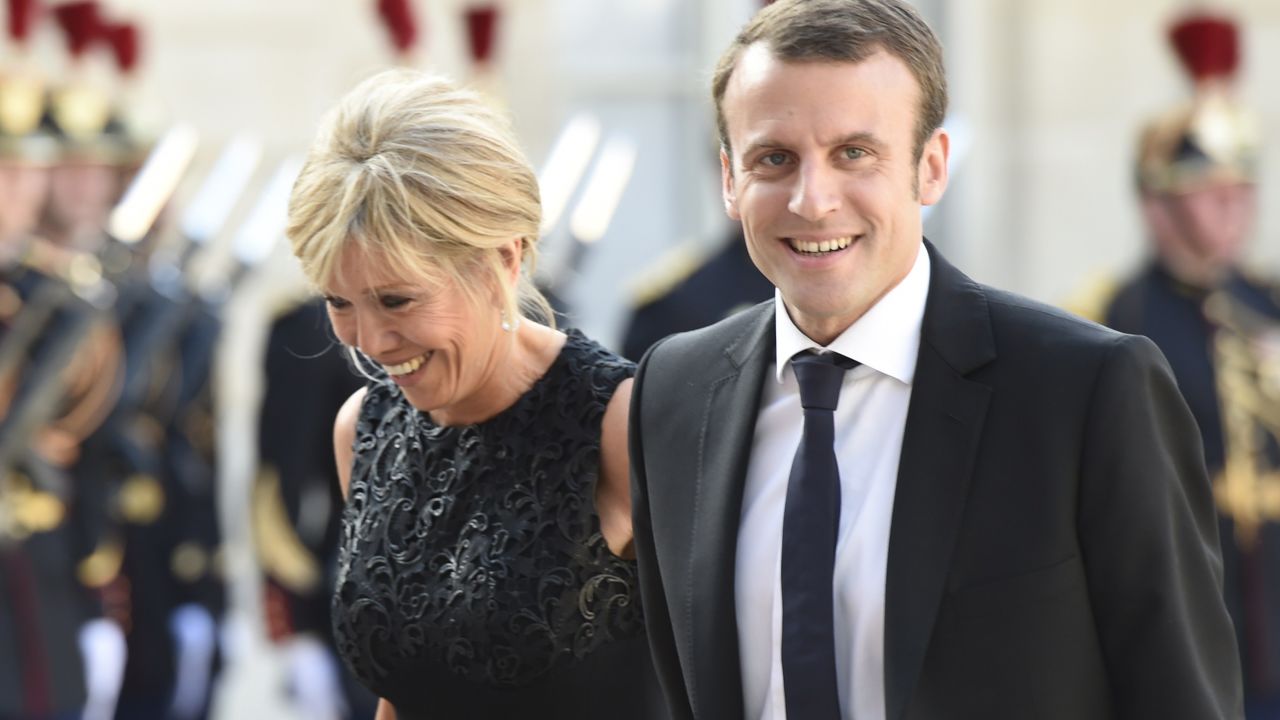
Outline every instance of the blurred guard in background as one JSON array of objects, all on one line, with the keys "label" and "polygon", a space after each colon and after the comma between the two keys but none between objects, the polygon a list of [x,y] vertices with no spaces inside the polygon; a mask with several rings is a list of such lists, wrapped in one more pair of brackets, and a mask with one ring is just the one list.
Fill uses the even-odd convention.
[{"label": "blurred guard in background", "polygon": [[14,48],[0,81],[0,356],[13,346],[22,348],[19,360],[2,362],[0,445],[25,444],[29,449],[7,457],[0,471],[0,717],[7,719],[83,717],[93,720],[109,718],[116,702],[125,645],[120,627],[103,616],[103,596],[95,578],[103,560],[92,551],[110,531],[104,507],[110,491],[102,475],[81,477],[73,471],[86,452],[86,438],[99,426],[118,394],[122,359],[118,330],[105,318],[98,318],[63,369],[54,373],[57,399],[48,417],[29,438],[19,421],[42,370],[69,325],[69,315],[59,304],[37,325],[32,342],[19,342],[33,314],[41,314],[50,290],[73,279],[72,267],[83,267],[84,255],[55,247],[34,232],[49,193],[51,164],[58,160],[59,144],[38,126],[47,108],[42,79],[27,62],[23,49],[37,12],[34,1],[9,0],[9,36]]},{"label": "blurred guard in background", "polygon": [[[690,242],[682,243],[662,256],[652,267],[642,272],[632,285],[631,314],[623,339],[622,354],[636,363],[650,347],[666,336],[711,325],[738,311],[772,298],[775,288],[760,272],[751,260],[740,224],[732,222],[717,245],[709,248]],[[719,173],[719,143],[709,155]]]},{"label": "blurred guard in background", "polygon": [[1248,718],[1280,718],[1280,508],[1280,309],[1275,284],[1244,273],[1239,264],[1245,240],[1256,217],[1257,140],[1254,119],[1232,99],[1230,88],[1238,63],[1237,29],[1231,20],[1197,13],[1181,19],[1171,28],[1170,39],[1195,83],[1195,95],[1189,103],[1152,120],[1141,133],[1136,171],[1141,208],[1154,251],[1150,262],[1103,303],[1105,324],[1121,331],[1149,336],[1168,358],[1182,392],[1199,423],[1221,522],[1226,598],[1236,626],[1243,664]]},{"label": "blurred guard in background", "polygon": [[[189,720],[208,716],[215,677],[221,665],[216,631],[227,607],[216,485],[217,475],[212,363],[223,326],[222,307],[231,290],[231,279],[221,278],[200,289],[186,273],[188,262],[196,249],[191,237],[178,237],[176,242],[161,243],[163,232],[153,231],[139,249],[137,284],[146,298],[130,322],[136,371],[150,380],[150,388],[137,408],[140,417],[149,418],[163,439],[153,439],[148,452],[158,459],[164,498],[162,546],[147,571],[162,577],[173,593],[155,630],[173,646],[173,677],[164,717]],[[110,48],[119,77],[111,127],[128,149],[119,168],[125,179],[136,173],[154,139],[147,123],[147,98],[138,91],[139,29],[130,22],[105,23],[101,31]],[[159,716],[151,710],[119,715],[143,719]]]},{"label": "blurred guard in background", "polygon": [[93,552],[89,582],[102,588],[109,617],[122,628],[128,645],[116,717],[121,719],[200,718],[206,713],[216,657],[216,620],[222,609],[222,584],[217,569],[218,532],[213,487],[211,406],[208,391],[209,358],[219,325],[216,318],[185,292],[185,277],[156,278],[150,256],[157,243],[157,230],[127,248],[106,238],[105,227],[126,179],[136,171],[149,145],[129,121],[131,110],[109,91],[113,80],[93,66],[109,49],[122,73],[130,71],[137,58],[137,32],[101,16],[96,2],[88,0],[58,4],[51,11],[65,33],[72,60],[67,78],[54,90],[46,124],[61,142],[61,157],[54,169],[44,226],[59,248],[99,254],[119,293],[114,310],[124,341],[124,379],[120,398],[74,468],[78,484],[98,477],[117,489],[106,502],[114,521]]},{"label": "blurred guard in background", "polygon": [[[102,256],[106,249],[106,227],[110,210],[121,194],[121,165],[127,153],[120,134],[114,131],[110,98],[101,76],[94,74],[102,41],[102,22],[95,2],[73,2],[50,6],[49,11],[64,35],[69,59],[67,71],[50,90],[50,104],[43,126],[59,141],[59,157],[51,172],[50,192],[40,230],[54,246],[65,252],[88,252]],[[120,673],[129,679],[139,662],[146,662],[153,649],[138,644],[138,638],[154,621],[136,623],[135,599],[148,584],[138,580],[136,545],[159,545],[155,538],[139,544],[136,524],[159,513],[156,495],[140,490],[142,475],[135,470],[136,463],[122,459],[120,421],[124,397],[119,398],[102,427],[89,439],[86,451],[72,469],[79,485],[101,477],[113,491],[103,504],[111,513],[111,522],[82,569],[85,580],[102,591],[107,616],[123,631],[127,647]],[[112,314],[122,328],[125,345],[125,385],[132,365],[125,310],[134,295],[129,278],[109,261],[107,270],[115,277],[120,296]],[[120,700],[128,706],[136,682],[124,679]]]},{"label": "blurred guard in background", "polygon": [[286,646],[290,691],[303,717],[313,720],[373,717],[377,699],[355,681],[334,653],[330,615],[330,600],[334,585],[342,502],[333,455],[333,421],[344,401],[363,384],[332,335],[323,301],[313,300],[287,308],[271,326],[265,357],[265,391],[259,425],[260,468],[252,502],[254,536],[260,565],[266,574],[264,603],[267,631],[272,641]]},{"label": "blurred guard in background", "polygon": [[59,139],[61,146],[59,161],[53,166],[49,196],[41,226],[41,235],[59,247],[96,251],[103,235],[108,212],[119,198],[121,188],[120,168],[127,148],[113,124],[110,97],[93,73],[93,50],[102,43],[102,22],[95,2],[72,2],[53,6],[50,11],[64,34],[69,55],[68,72],[51,90],[49,106],[44,121],[44,127]]},{"label": "blurred guard in background", "polygon": [[633,300],[634,310],[623,341],[623,356],[638,362],[647,349],[659,340],[669,335],[711,325],[737,311],[771,298],[774,288],[752,263],[740,227],[735,224],[719,247],[702,257],[684,245],[672,251],[638,283]]}]

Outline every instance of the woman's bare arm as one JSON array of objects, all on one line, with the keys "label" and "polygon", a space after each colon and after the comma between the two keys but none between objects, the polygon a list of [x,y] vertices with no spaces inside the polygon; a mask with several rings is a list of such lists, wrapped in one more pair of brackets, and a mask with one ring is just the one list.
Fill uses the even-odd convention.
[{"label": "woman's bare arm", "polygon": [[601,474],[596,493],[596,505],[604,538],[610,550],[619,557],[634,558],[630,495],[630,467],[629,463],[627,425],[633,381],[629,378],[619,384],[606,409],[602,424],[601,453]]},{"label": "woman's bare arm", "polygon": [[374,720],[396,720],[396,712],[393,706],[389,702],[384,699],[379,699],[377,709]]},{"label": "woman's bare arm", "polygon": [[353,457],[353,446],[357,421],[367,388],[362,387],[354,392],[343,404],[336,416],[334,430],[334,445],[335,459],[341,488],[344,499],[348,496]]}]

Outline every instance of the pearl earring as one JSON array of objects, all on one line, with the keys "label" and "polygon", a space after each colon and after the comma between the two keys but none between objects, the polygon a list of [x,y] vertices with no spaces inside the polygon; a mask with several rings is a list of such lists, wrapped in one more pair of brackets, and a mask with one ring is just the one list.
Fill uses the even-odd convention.
[{"label": "pearl earring", "polygon": [[519,327],[520,321],[519,315],[516,315],[514,321],[509,318],[506,309],[501,310],[501,327],[503,331],[508,332],[515,330]]}]

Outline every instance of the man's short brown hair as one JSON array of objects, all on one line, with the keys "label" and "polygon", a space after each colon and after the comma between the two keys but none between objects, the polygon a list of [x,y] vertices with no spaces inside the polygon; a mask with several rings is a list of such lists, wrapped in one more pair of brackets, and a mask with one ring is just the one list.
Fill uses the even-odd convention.
[{"label": "man's short brown hair", "polygon": [[722,104],[728,82],[744,50],[755,43],[764,43],[775,58],[785,61],[804,62],[827,61],[857,63],[882,50],[904,62],[917,80],[921,94],[914,149],[916,162],[920,158],[925,142],[942,123],[947,109],[947,89],[941,46],[933,32],[913,8],[902,0],[781,0],[761,10],[743,29],[717,63],[712,87],[721,144],[727,153],[731,150]]}]

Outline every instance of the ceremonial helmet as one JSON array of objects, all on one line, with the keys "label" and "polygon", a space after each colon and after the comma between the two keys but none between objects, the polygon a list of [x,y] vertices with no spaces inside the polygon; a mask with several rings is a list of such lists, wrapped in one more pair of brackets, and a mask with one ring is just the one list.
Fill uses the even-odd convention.
[{"label": "ceremonial helmet", "polygon": [[1175,193],[1212,185],[1233,184],[1251,184],[1256,180],[1259,149],[1258,121],[1233,95],[1233,85],[1239,65],[1240,46],[1237,25],[1227,17],[1201,11],[1181,17],[1170,27],[1168,39],[1195,87],[1191,100],[1151,120],[1143,129],[1140,137],[1136,171],[1138,187],[1144,192]]},{"label": "ceremonial helmet", "polygon": [[121,129],[103,65],[94,51],[105,49],[114,52],[108,32],[110,25],[101,15],[97,0],[73,0],[52,5],[49,9],[65,40],[68,54],[68,67],[63,76],[51,86],[43,124],[61,143],[61,162],[119,165],[130,156],[129,141]]},{"label": "ceremonial helmet", "polygon": [[7,29],[11,46],[15,49],[0,67],[0,160],[26,164],[46,165],[53,161],[57,152],[57,144],[49,134],[41,129],[41,120],[46,108],[46,88],[44,78],[30,58],[26,48],[37,10],[36,0],[9,0]]}]

